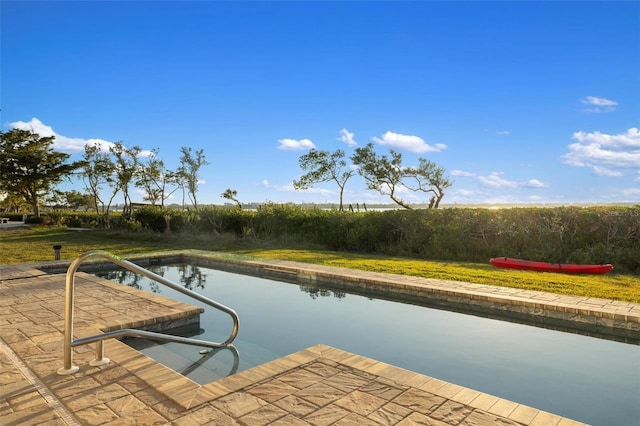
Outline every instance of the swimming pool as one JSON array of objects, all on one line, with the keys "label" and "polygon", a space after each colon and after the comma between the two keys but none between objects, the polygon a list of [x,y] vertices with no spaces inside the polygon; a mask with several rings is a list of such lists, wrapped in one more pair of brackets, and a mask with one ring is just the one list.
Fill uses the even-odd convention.
[{"label": "swimming pool", "polygon": [[[240,331],[234,345],[238,348],[239,357],[229,349],[201,358],[197,348],[177,344],[149,345],[139,341],[131,342],[145,353],[201,383],[207,383],[236,370],[240,371],[320,343],[329,345],[427,375],[591,424],[622,425],[633,424],[640,416],[640,348],[634,345],[475,316],[370,298],[313,286],[297,285],[189,265],[146,267],[153,271],[236,310],[240,317]],[[201,320],[201,339],[219,341],[225,339],[232,325],[227,314],[207,309]],[[190,304],[199,304],[177,292],[122,271],[98,274]]]}]

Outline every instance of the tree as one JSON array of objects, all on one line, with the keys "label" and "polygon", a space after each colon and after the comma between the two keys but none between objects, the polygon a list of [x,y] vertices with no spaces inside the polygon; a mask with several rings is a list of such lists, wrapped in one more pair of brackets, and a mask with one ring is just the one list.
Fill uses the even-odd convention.
[{"label": "tree", "polygon": [[183,154],[180,158],[180,165],[177,172],[179,174],[179,178],[185,182],[188,191],[188,195],[191,200],[193,205],[196,210],[198,209],[196,194],[199,181],[198,173],[201,167],[209,164],[206,160],[202,149],[192,153],[192,149],[189,147],[182,147],[179,151]]},{"label": "tree", "polygon": [[54,188],[51,191],[44,199],[45,207],[51,209],[60,210],[66,208],[66,201],[64,192]]},{"label": "tree", "polygon": [[339,211],[343,211],[343,194],[346,183],[354,174],[354,170],[344,170],[347,165],[344,159],[345,155],[344,151],[339,149],[332,153],[322,150],[311,149],[307,154],[301,156],[299,160],[299,164],[302,170],[308,172],[298,180],[293,182],[293,186],[297,190],[309,189],[313,184],[332,181],[336,182],[340,189]]},{"label": "tree", "polygon": [[[135,185],[143,189],[145,192],[144,200],[151,202],[152,206],[160,202],[161,207],[164,207],[164,201],[179,188],[174,172],[167,170],[163,161],[158,158],[159,149],[153,149],[146,163],[139,162],[136,174],[137,179]],[[176,184],[175,188],[167,193],[167,185]]]},{"label": "tree", "polygon": [[415,183],[405,185],[409,190],[416,191],[429,192],[433,193],[429,203],[429,208],[438,208],[440,203],[444,196],[444,190],[452,185],[452,181],[445,174],[445,170],[434,163],[423,158],[419,158],[419,166],[415,168],[410,167],[404,170],[407,177]]},{"label": "tree", "polygon": [[13,193],[6,192],[0,195],[0,210],[9,212],[13,212],[17,213],[23,211],[25,211],[30,208],[29,204],[25,201],[24,197]]},{"label": "tree", "polygon": [[[48,209],[61,210],[70,209],[77,210],[83,207],[85,212],[94,205],[93,197],[89,194],[83,194],[75,190],[67,191],[62,191],[57,189],[53,189],[44,200]],[[47,213],[51,216],[51,212]]]},{"label": "tree", "polygon": [[238,208],[242,208],[241,204],[237,198],[237,191],[230,188],[229,187],[226,191],[221,194],[221,197],[235,202]]},{"label": "tree", "polygon": [[391,159],[384,155],[376,155],[373,143],[369,143],[366,147],[356,149],[352,159],[353,163],[359,167],[358,173],[366,179],[368,189],[376,190],[384,195],[389,195],[391,199],[399,205],[408,209],[412,208],[396,194],[400,186],[412,191],[419,191],[433,194],[429,203],[429,208],[438,208],[440,203],[444,196],[444,190],[452,185],[451,181],[445,174],[445,170],[434,163],[423,158],[419,158],[419,167],[403,167],[401,154],[390,149]]},{"label": "tree", "polygon": [[367,184],[367,188],[378,191],[381,195],[389,195],[390,198],[399,205],[410,210],[411,207],[396,194],[399,187],[403,186],[402,181],[405,175],[402,166],[402,155],[390,149],[391,159],[384,155],[379,155],[374,152],[374,147],[373,143],[369,143],[364,147],[355,149],[354,154],[351,158],[354,165],[358,166],[358,172],[365,180]]},{"label": "tree", "polygon": [[124,197],[124,208],[123,212],[125,216],[131,215],[131,199],[129,193],[129,186],[135,175],[138,168],[138,156],[141,152],[141,148],[137,146],[130,148],[125,147],[121,142],[116,142],[113,146],[109,147],[109,151],[115,158],[115,175],[118,187],[122,190]]},{"label": "tree", "polygon": [[[112,201],[120,190],[119,182],[115,179],[115,165],[111,159],[109,154],[102,149],[101,145],[98,143],[92,145],[88,144],[84,146],[83,165],[81,174],[85,183],[85,188],[93,200],[93,206],[98,216],[102,216],[108,222],[109,211]],[[106,206],[101,197],[101,193],[105,184],[111,188],[111,192],[110,197]]]},{"label": "tree", "polygon": [[63,197],[65,206],[74,210],[78,210],[80,208],[84,208],[85,211],[92,207],[93,203],[93,198],[90,194],[82,193],[75,190],[70,190],[72,191],[63,192]]},{"label": "tree", "polygon": [[23,197],[32,207],[34,215],[40,216],[40,200],[64,179],[69,177],[73,171],[82,166],[82,162],[65,163],[71,155],[54,151],[52,146],[55,136],[43,137],[34,132],[16,129],[6,132],[0,132],[0,178],[7,192]]}]

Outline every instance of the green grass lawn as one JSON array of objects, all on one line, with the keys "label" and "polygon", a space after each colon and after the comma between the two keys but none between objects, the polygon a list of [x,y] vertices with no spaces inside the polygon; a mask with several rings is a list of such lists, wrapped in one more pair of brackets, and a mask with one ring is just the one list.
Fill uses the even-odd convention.
[{"label": "green grass lawn", "polygon": [[124,257],[135,254],[142,254],[168,250],[193,249],[228,252],[252,256],[257,258],[287,260],[371,271],[400,274],[447,280],[461,281],[566,294],[619,300],[640,303],[640,277],[636,275],[626,275],[613,272],[606,275],[574,275],[498,269],[489,264],[450,262],[327,251],[307,248],[284,248],[249,239],[238,240],[223,236],[113,232],[102,230],[71,231],[63,227],[29,227],[31,228],[0,229],[0,248],[3,264],[13,264],[54,260],[53,245],[62,244],[61,258],[70,260],[89,250],[102,249]]}]

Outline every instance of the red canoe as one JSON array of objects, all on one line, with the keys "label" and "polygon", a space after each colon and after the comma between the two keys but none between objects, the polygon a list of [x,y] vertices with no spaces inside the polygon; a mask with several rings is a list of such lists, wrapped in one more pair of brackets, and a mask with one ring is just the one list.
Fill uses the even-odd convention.
[{"label": "red canoe", "polygon": [[572,274],[604,274],[612,270],[613,266],[610,264],[592,265],[582,264],[567,264],[551,263],[535,261],[530,261],[512,258],[502,257],[490,259],[490,263],[495,266],[501,268],[550,272],[554,272]]}]

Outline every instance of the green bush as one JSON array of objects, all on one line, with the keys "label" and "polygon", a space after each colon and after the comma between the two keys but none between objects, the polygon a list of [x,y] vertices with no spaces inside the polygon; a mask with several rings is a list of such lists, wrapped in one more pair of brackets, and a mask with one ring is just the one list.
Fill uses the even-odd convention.
[{"label": "green bush", "polygon": [[10,213],[2,212],[4,213],[0,213],[0,216],[4,218],[8,218],[11,221],[23,221],[23,217],[24,217],[23,213]]},{"label": "green bush", "polygon": [[43,216],[45,215],[38,216],[30,215],[25,219],[25,223],[28,224],[47,224],[51,223],[50,218],[47,216]]},{"label": "green bush", "polygon": [[[146,206],[134,210],[131,216],[131,221],[136,222],[144,229],[150,230],[156,232],[164,232],[167,228],[167,223],[164,217],[169,214],[168,211],[159,207],[151,206]],[[121,219],[122,226],[130,227],[134,225],[128,223],[129,220]]]},{"label": "green bush", "polygon": [[144,229],[156,232],[187,232],[212,235],[229,234],[239,238],[255,238],[267,241],[276,240],[286,244],[302,242],[335,250],[405,256],[436,260],[486,262],[489,258],[503,256],[552,262],[591,263],[613,263],[617,271],[640,272],[640,206],[626,207],[605,207],[509,208],[501,209],[463,208],[346,212],[308,208],[296,205],[267,203],[254,211],[247,211],[234,207],[207,206],[200,209],[187,211],[146,207],[134,211],[130,222],[113,217],[114,226],[129,230]]},{"label": "green bush", "polygon": [[63,223],[68,227],[75,228],[93,228],[97,227],[100,221],[97,214],[91,211],[83,212],[70,211],[64,213]]}]

